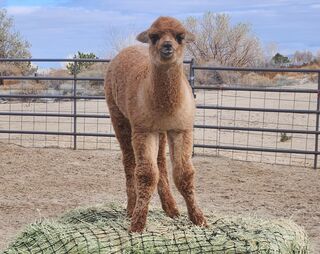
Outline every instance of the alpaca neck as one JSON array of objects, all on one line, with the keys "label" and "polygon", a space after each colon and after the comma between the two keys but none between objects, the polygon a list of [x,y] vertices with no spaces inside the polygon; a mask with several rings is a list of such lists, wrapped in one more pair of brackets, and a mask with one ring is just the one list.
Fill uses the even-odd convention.
[{"label": "alpaca neck", "polygon": [[167,114],[171,114],[178,107],[181,100],[181,96],[182,90],[181,92],[183,69],[183,65],[177,63],[168,66],[166,65],[159,65],[161,66],[152,65],[151,72],[151,76],[152,106],[154,110],[163,113]]}]

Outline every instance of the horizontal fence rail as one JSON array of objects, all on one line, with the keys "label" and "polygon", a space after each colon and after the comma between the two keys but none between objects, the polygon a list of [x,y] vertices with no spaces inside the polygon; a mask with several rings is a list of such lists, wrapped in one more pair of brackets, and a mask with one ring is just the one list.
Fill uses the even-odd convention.
[{"label": "horizontal fence rail", "polygon": [[194,66],[193,69],[197,70],[201,70],[228,71],[250,72],[278,72],[285,73],[283,72],[300,73],[319,73],[319,70],[315,69],[304,69],[284,68],[248,68],[228,67],[214,67],[198,66]]},{"label": "horizontal fence rail", "polygon": [[79,77],[39,77],[35,76],[31,77],[21,76],[1,76],[1,79],[6,80],[39,80],[37,81],[46,80],[52,80],[71,81],[104,81],[104,79],[100,78]]},{"label": "horizontal fence rail", "polygon": [[102,63],[100,62],[106,63],[110,62],[110,59],[97,59],[75,58],[71,59],[67,58],[56,59],[46,58],[34,58],[30,59],[18,58],[0,58],[0,62],[72,62],[70,63],[79,62],[97,62]]},{"label": "horizontal fence rail", "polygon": [[[189,81],[195,96],[196,97],[198,91],[205,91],[218,93],[225,92],[255,92],[263,94],[270,93],[279,94],[280,101],[280,94],[286,93],[296,95],[307,94],[316,96],[316,107],[312,109],[279,108],[275,107],[231,106],[223,106],[218,103],[214,104],[207,104],[197,103],[197,109],[205,112],[209,110],[223,113],[228,111],[236,113],[237,112],[291,114],[302,114],[306,116],[311,115],[315,115],[315,126],[313,130],[307,129],[258,127],[252,126],[229,126],[221,124],[201,124],[195,123],[194,128],[200,130],[232,131],[233,135],[237,132],[248,132],[248,134],[257,132],[266,133],[285,133],[311,135],[314,137],[314,149],[290,149],[274,147],[253,147],[237,145],[213,144],[199,143],[195,142],[194,148],[240,151],[248,151],[257,152],[313,155],[313,167],[317,169],[318,157],[319,153],[318,146],[320,133],[319,128],[320,103],[319,99],[320,91],[320,70],[310,69],[276,68],[248,68],[195,66],[194,60],[184,61],[189,67]],[[61,81],[72,82],[72,95],[66,95],[10,94],[0,93],[0,100],[37,100],[46,99],[72,102],[73,108],[71,113],[57,112],[28,112],[12,110],[7,111],[0,108],[0,116],[17,117],[43,117],[73,119],[72,131],[50,131],[28,130],[0,129],[0,134],[42,135],[65,136],[73,136],[73,148],[77,150],[77,137],[105,137],[112,138],[116,136],[112,133],[84,132],[78,130],[78,125],[79,119],[110,119],[109,114],[79,113],[78,102],[83,101],[104,100],[106,97],[99,95],[79,95],[78,82],[103,82],[105,78],[93,77],[79,77],[76,71],[77,64],[82,62],[101,63],[107,63],[111,61],[107,59],[6,59],[0,58],[0,62],[67,62],[74,63],[74,74],[68,77],[34,76],[0,76],[0,80],[33,81]],[[244,87],[240,85],[227,86],[211,85],[196,85],[196,80],[198,73],[202,71],[243,72],[250,72],[269,73],[273,72],[282,73],[298,73],[317,74],[317,88],[313,89],[305,88],[298,88],[294,89],[286,87],[285,88],[263,87]]]}]

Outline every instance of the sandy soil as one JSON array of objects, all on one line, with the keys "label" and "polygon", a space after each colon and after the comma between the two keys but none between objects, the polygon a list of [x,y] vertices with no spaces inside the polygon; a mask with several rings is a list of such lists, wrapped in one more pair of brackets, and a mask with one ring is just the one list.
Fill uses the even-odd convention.
[{"label": "sandy soil", "polygon": [[[0,250],[26,225],[42,217],[50,218],[61,214],[73,208],[108,202],[124,203],[126,199],[124,175],[121,164],[121,154],[116,151],[88,151],[82,150],[26,148],[0,143]],[[283,217],[292,219],[306,229],[310,237],[314,250],[320,250],[320,172],[309,168],[280,166],[249,162],[242,162],[220,157],[198,157],[193,158],[197,171],[197,191],[199,202],[204,210],[233,215],[253,215],[265,218]],[[173,187],[174,193],[180,207],[183,211],[186,207],[181,197]],[[156,194],[152,201],[152,206],[159,207],[159,200]]]}]

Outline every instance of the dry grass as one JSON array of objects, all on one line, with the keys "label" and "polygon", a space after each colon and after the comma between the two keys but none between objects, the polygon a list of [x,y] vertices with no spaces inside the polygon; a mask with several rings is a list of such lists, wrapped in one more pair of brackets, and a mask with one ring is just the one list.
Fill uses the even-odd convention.
[{"label": "dry grass", "polygon": [[208,216],[208,228],[197,227],[192,225],[185,214],[174,220],[166,216],[163,212],[155,211],[150,211],[148,218],[148,225],[146,231],[141,234],[131,234],[126,231],[129,223],[125,210],[118,206],[107,205],[72,211],[58,220],[44,221],[30,225],[4,253],[8,254],[15,253],[44,253],[48,254],[63,253],[135,253],[221,253],[289,253],[309,253],[309,243],[306,233],[291,220],[264,220],[256,218],[250,218],[219,216],[212,214]]},{"label": "dry grass", "polygon": [[259,86],[257,87],[266,86],[272,86],[274,85],[274,81],[268,77],[266,76],[257,74],[252,72],[252,73],[247,74],[242,76],[241,79],[241,83],[250,86]]},{"label": "dry grass", "polygon": [[9,76],[14,75],[21,75],[22,73],[22,71],[16,66],[11,64],[5,63],[7,64],[0,64],[0,71],[2,74],[3,75]]},{"label": "dry grass", "polygon": [[42,82],[41,82],[31,81],[33,82],[28,82],[28,84],[22,84],[22,85],[20,89],[20,94],[27,95],[36,95],[40,94],[48,89],[47,85]]},{"label": "dry grass", "polygon": [[70,76],[70,75],[66,69],[51,69],[48,74],[49,76],[54,77],[66,77]]},{"label": "dry grass", "polygon": [[[6,76],[21,76],[22,74],[21,70],[16,66],[11,64],[5,63],[7,64],[0,64],[0,77],[1,75]],[[19,81],[13,80],[3,80],[3,84],[5,89],[6,89],[12,85],[19,83]]]}]

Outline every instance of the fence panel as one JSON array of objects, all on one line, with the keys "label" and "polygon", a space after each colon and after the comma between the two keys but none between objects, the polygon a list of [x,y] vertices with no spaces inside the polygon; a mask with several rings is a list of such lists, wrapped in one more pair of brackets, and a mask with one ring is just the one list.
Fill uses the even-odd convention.
[{"label": "fence panel", "polygon": [[[193,60],[184,62],[188,66],[189,80],[196,98],[197,107],[194,137],[194,154],[225,156],[241,160],[317,167],[318,156],[319,122],[320,105],[319,101],[320,81],[320,70],[247,68],[229,68],[196,66]],[[77,73],[77,65],[81,62],[91,62],[95,64],[107,64],[110,60],[100,59],[0,59],[0,62],[74,62],[73,75],[55,76],[40,75],[30,76],[2,76],[0,90],[0,141],[31,147],[58,147],[78,149],[120,149],[115,139],[103,92],[104,71],[97,73],[92,70],[85,73]],[[212,76],[219,76],[220,83],[212,83]],[[313,81],[300,82],[313,76]],[[256,72],[260,75],[250,75]],[[256,79],[257,83],[251,83]]]},{"label": "fence panel", "polygon": [[[195,153],[209,154],[231,157],[235,159],[282,164],[310,166],[317,168],[319,125],[319,70],[242,68],[218,68],[195,66],[195,78],[203,76],[203,72],[226,72],[230,74],[222,74],[226,80],[232,75],[238,74],[232,84],[223,84],[195,86],[194,89],[197,96],[197,102],[198,108],[195,128]],[[249,82],[247,76],[253,79],[259,77],[258,82],[248,84],[242,82]],[[271,79],[264,77],[265,73],[279,73]],[[302,80],[310,77],[314,79],[301,82]],[[271,84],[259,83],[260,79]],[[249,75],[258,71],[260,75]],[[290,82],[282,79],[290,77]]]}]

